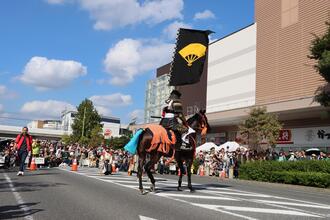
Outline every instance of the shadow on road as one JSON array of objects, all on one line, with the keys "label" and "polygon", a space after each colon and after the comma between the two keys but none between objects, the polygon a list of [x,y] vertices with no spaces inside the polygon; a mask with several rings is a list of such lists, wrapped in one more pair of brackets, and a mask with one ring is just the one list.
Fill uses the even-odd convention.
[{"label": "shadow on road", "polygon": [[[13,219],[22,218],[27,216],[32,215],[38,212],[43,211],[42,209],[34,209],[30,207],[37,205],[39,203],[24,203],[24,204],[2,206],[0,206],[0,219]],[[25,209],[26,211],[22,210]]]},{"label": "shadow on road", "polygon": [[[16,182],[15,179],[12,179],[12,182],[16,190],[16,192],[29,192],[38,191],[42,189],[42,188],[51,187],[58,187],[67,185],[68,184],[60,183],[49,183],[31,182]],[[12,192],[7,182],[4,182],[0,183],[0,193],[3,192]]]}]

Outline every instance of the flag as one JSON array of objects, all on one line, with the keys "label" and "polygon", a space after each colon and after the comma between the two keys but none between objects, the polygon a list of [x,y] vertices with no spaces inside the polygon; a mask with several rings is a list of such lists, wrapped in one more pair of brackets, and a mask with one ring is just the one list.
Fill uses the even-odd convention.
[{"label": "flag", "polygon": [[204,66],[207,54],[209,41],[208,36],[213,31],[206,31],[187,29],[180,28],[178,34],[176,46],[170,72],[170,86],[175,86],[193,84],[199,82]]}]

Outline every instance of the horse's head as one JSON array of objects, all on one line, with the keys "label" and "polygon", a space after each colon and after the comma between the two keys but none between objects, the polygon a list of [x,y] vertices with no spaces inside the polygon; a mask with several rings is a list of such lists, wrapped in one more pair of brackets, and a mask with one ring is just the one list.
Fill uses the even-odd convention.
[{"label": "horse's head", "polygon": [[193,128],[196,132],[202,134],[200,135],[205,136],[210,129],[210,127],[208,121],[208,120],[205,114],[206,112],[205,110],[201,110],[193,116],[189,118],[187,122],[188,122],[189,126]]}]

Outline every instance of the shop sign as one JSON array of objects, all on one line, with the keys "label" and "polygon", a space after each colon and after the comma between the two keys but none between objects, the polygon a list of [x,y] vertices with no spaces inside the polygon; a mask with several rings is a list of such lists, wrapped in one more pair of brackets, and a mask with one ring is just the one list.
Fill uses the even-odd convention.
[{"label": "shop sign", "polygon": [[278,144],[293,144],[292,138],[292,134],[291,130],[287,129],[284,129],[280,130],[280,132],[279,137],[277,143]]}]

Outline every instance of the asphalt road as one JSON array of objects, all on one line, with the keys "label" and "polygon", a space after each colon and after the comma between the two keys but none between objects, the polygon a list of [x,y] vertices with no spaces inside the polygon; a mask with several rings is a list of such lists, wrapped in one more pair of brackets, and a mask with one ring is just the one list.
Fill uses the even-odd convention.
[{"label": "asphalt road", "polygon": [[[187,190],[180,192],[176,192],[177,177],[169,175],[157,176],[156,193],[149,193],[141,196],[137,189],[138,183],[135,176],[128,176],[124,173],[116,174],[109,176],[98,175],[98,169],[86,168],[81,169],[76,172],[54,168],[28,172],[22,177],[17,177],[15,172],[0,170],[0,219],[39,219],[43,220],[62,219],[96,220],[101,219],[142,219],[146,220],[155,219],[190,219],[195,220],[214,219],[267,219],[330,219],[330,190],[274,184],[268,184],[235,180],[230,181],[207,177],[193,177],[193,182],[197,192],[191,193]],[[144,181],[144,187],[148,188],[149,182]]]}]

